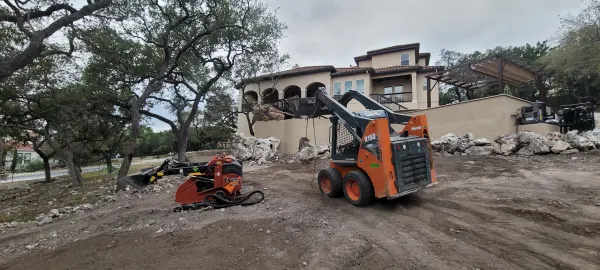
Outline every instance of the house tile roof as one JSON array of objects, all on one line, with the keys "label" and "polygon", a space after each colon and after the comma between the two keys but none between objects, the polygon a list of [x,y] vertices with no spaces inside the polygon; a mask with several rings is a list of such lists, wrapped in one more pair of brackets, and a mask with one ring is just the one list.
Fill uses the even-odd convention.
[{"label": "house tile roof", "polygon": [[374,69],[369,67],[346,67],[342,68],[336,68],[336,72],[332,73],[331,75],[332,77],[336,77],[348,75],[359,74],[368,72],[370,74],[374,73]]},{"label": "house tile roof", "polygon": [[426,72],[435,71],[439,71],[444,70],[444,66],[427,66],[427,67],[415,65],[410,65],[406,66],[394,66],[375,69],[374,70],[374,75],[381,75],[393,73],[402,72],[415,71],[419,73]]},{"label": "house tile roof", "polygon": [[392,46],[379,49],[373,50],[367,52],[367,55],[373,55],[385,53],[394,52],[404,50],[413,49],[417,49],[417,52],[420,46],[420,43],[413,43],[409,44],[405,44]]},{"label": "house tile roof", "polygon": [[370,59],[373,55],[375,55],[387,53],[400,51],[405,50],[414,49],[419,57],[421,57],[421,53],[419,55],[420,43],[411,43],[409,44],[404,44],[387,47],[374,50],[368,51],[366,55],[364,55],[358,56],[354,58],[355,61],[358,65],[358,61]]},{"label": "house tile roof", "polygon": [[325,65],[321,66],[311,66],[299,67],[286,70],[268,74],[264,74],[244,81],[258,80],[262,80],[267,79],[272,77],[276,77],[280,78],[301,75],[310,74],[324,72],[335,72],[335,67],[330,65]]}]

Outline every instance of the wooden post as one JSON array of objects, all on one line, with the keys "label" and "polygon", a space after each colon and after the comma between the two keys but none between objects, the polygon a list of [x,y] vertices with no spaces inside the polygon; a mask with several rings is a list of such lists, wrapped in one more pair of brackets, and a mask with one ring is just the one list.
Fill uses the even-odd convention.
[{"label": "wooden post", "polygon": [[431,108],[431,93],[432,89],[431,88],[431,80],[428,76],[427,79],[427,86],[426,84],[427,92],[427,108]]}]

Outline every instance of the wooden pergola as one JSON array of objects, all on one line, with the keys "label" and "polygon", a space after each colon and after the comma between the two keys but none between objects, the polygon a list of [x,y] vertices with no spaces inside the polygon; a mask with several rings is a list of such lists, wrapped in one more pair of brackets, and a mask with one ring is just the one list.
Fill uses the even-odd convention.
[{"label": "wooden pergola", "polygon": [[[430,107],[430,92],[437,83],[441,82],[471,91],[484,87],[497,89],[498,94],[502,93],[506,84],[515,85],[532,82],[535,82],[536,87],[539,91],[541,101],[546,102],[547,90],[545,85],[542,80],[542,72],[530,65],[517,61],[505,58],[501,55],[496,55],[492,57],[441,71],[426,76],[428,88],[428,107]],[[432,87],[431,80],[437,81]]]}]

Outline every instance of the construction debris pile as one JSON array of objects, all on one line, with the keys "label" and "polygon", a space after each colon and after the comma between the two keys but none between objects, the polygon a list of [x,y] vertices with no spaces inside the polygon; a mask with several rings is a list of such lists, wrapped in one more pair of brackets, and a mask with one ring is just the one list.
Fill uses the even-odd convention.
[{"label": "construction debris pile", "polygon": [[42,226],[46,224],[51,223],[56,219],[63,218],[64,216],[68,216],[72,214],[81,214],[88,210],[93,209],[93,205],[89,203],[84,204],[73,207],[66,206],[58,209],[51,209],[47,214],[41,214],[36,217],[36,221],[39,226]]},{"label": "construction debris pile", "polygon": [[280,110],[271,105],[268,104],[258,105],[257,108],[251,113],[253,114],[252,119],[254,121],[262,121],[279,120],[283,120],[286,118],[285,117],[284,113]]},{"label": "construction debris pile", "polygon": [[280,156],[278,149],[281,140],[274,137],[270,137],[266,139],[261,139],[253,137],[248,137],[241,133],[236,133],[232,141],[232,155],[243,161],[256,161],[259,165],[275,161],[273,160]]},{"label": "construction debris pile", "polygon": [[546,135],[542,135],[532,132],[527,131],[516,134],[508,134],[499,136],[492,142],[484,138],[479,139],[475,139],[472,133],[468,133],[461,137],[451,133],[445,135],[431,143],[434,151],[442,155],[489,155],[493,154],[504,155],[514,155],[512,154],[527,156],[549,154],[572,154],[581,151],[588,151],[596,148],[600,148],[600,132],[591,131],[580,134],[576,131],[571,131],[564,135],[557,132],[553,132]]},{"label": "construction debris pile", "polygon": [[295,156],[295,159],[303,163],[313,160],[317,158],[324,158],[328,157],[330,149],[329,150],[329,145],[325,144],[316,145],[312,144],[308,138],[302,137],[299,142],[299,149]]}]

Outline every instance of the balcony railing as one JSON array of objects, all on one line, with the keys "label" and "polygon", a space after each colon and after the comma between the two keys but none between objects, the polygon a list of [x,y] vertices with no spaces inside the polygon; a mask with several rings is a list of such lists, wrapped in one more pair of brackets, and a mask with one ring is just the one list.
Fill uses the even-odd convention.
[{"label": "balcony railing", "polygon": [[370,94],[370,97],[376,101],[381,104],[388,104],[393,103],[395,104],[405,102],[411,102],[412,100],[412,92],[403,92],[401,93],[377,94]]}]

